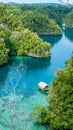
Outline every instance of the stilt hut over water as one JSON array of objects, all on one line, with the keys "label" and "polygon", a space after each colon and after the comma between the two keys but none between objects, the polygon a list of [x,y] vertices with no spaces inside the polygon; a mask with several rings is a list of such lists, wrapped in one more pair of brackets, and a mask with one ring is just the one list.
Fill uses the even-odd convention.
[{"label": "stilt hut over water", "polygon": [[42,90],[48,90],[48,84],[46,84],[46,83],[41,81],[41,82],[38,83],[39,88]]}]

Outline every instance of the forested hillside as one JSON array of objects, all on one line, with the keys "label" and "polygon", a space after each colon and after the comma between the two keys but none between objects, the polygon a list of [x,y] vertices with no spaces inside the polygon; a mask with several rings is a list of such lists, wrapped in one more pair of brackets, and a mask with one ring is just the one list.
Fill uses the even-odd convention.
[{"label": "forested hillside", "polygon": [[64,26],[71,28],[73,28],[73,11],[67,15],[66,16],[64,20],[63,21]]},{"label": "forested hillside", "polygon": [[[0,3],[0,39],[1,37],[0,45],[1,43],[0,50],[1,50],[0,57],[1,57],[0,61],[0,65],[5,64],[3,63],[7,63],[8,57],[9,56],[23,55],[27,55],[35,57],[45,58],[50,56],[50,44],[46,42],[45,43],[42,39],[41,40],[37,34],[33,33],[24,27],[22,22],[20,18],[19,20],[18,18],[21,13],[21,11],[18,15],[18,10],[19,10],[18,8],[14,6],[10,6],[6,4]],[[11,8],[9,7],[12,7],[13,11],[9,9]],[[15,14],[13,13],[14,11],[15,13]]]},{"label": "forested hillside", "polygon": [[51,87],[49,91],[50,95],[48,97],[48,105],[46,107],[42,107],[40,106],[36,107],[35,112],[33,114],[34,117],[36,114],[36,120],[38,123],[45,124],[49,126],[50,126],[51,129],[60,130],[72,130],[73,128],[73,56],[67,61],[66,61],[65,65],[66,65],[65,69],[62,70],[60,69],[56,71],[56,76],[52,83]]},{"label": "forested hillside", "polygon": [[49,18],[48,15],[45,14],[44,16],[42,13],[39,13],[35,12],[37,13],[30,11],[25,11],[22,16],[22,19],[23,25],[25,28],[29,28],[31,31],[35,32],[40,35],[58,35],[62,34],[62,30],[61,29],[58,25],[54,20]]},{"label": "forested hillside", "polygon": [[[2,62],[1,65],[7,62],[8,57],[11,56],[22,55],[26,55],[43,58],[45,57],[49,57],[51,53],[50,52],[50,44],[40,39],[38,35],[62,35],[62,31],[59,25],[60,23],[62,26],[64,16],[66,17],[65,22],[66,20],[66,24],[68,27],[72,27],[72,13],[69,12],[72,12],[73,7],[69,7],[60,5],[55,6],[57,5],[37,4],[16,4],[17,5],[12,4],[8,4],[0,3],[0,35],[1,41],[3,45],[6,50],[6,55],[4,58],[2,54],[1,55],[5,62]],[[67,22],[67,17],[69,17]],[[33,33],[34,32],[36,33]]]},{"label": "forested hillside", "polygon": [[[27,130],[25,129],[34,130],[73,130],[73,51],[73,6],[70,5],[48,4],[43,3],[39,4],[20,4],[12,2],[10,3],[0,3],[0,130]],[[40,81],[43,81],[47,83],[47,85],[43,87],[43,83],[40,88],[39,86]],[[70,55],[72,51],[72,56],[66,61],[64,67],[64,62]],[[56,68],[63,68],[61,69],[57,69],[54,76],[54,72]],[[47,86],[49,90],[45,91],[45,89]],[[47,96],[47,102],[45,101]],[[36,105],[40,104],[40,106]]]},{"label": "forested hillside", "polygon": [[54,19],[54,21],[60,25],[62,24],[62,21],[65,16],[73,10],[73,7],[71,6],[60,5],[54,4],[48,5],[50,4],[24,4],[19,6],[23,12],[26,11],[31,11],[40,13],[48,15],[50,19]]}]

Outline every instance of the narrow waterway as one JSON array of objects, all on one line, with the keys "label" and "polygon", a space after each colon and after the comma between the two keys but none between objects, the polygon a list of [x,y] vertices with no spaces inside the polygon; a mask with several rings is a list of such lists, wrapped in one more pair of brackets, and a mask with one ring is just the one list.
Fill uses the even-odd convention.
[{"label": "narrow waterway", "polygon": [[73,31],[72,29],[68,29],[66,28],[62,36],[41,36],[42,39],[46,41],[51,43],[51,58],[45,59],[40,59],[28,57],[12,57],[9,64],[0,68],[0,129],[5,130],[45,130],[48,128],[35,124],[33,119],[31,118],[31,114],[35,106],[40,105],[44,105],[44,107],[47,103],[46,101],[47,95],[38,90],[38,82],[43,81],[47,83],[47,84],[51,84],[51,83],[54,78],[55,74],[55,70],[59,68],[64,68],[65,64],[64,64],[67,59],[71,56],[71,52],[73,51],[73,36],[72,38]]}]

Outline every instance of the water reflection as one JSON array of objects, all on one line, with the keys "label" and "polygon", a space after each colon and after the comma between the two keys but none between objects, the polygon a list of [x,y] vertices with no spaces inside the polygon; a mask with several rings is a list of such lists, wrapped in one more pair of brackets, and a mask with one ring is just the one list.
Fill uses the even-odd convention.
[{"label": "water reflection", "polygon": [[[41,69],[51,65],[51,62],[50,62],[51,61],[51,58],[43,58],[43,59],[40,59],[41,58],[23,57],[23,56],[19,57],[17,56],[17,57],[12,57],[10,60],[12,65],[13,64],[13,66],[19,66],[19,65],[22,65],[22,67],[23,67],[24,71],[26,69],[27,72],[28,70],[38,70],[39,69]],[[13,63],[14,63],[14,64]]]},{"label": "water reflection", "polygon": [[[53,44],[51,45],[55,45],[55,43],[59,43],[51,49],[52,53],[51,59],[40,59],[28,57],[14,57],[10,59],[9,65],[1,67],[0,70],[0,83],[2,87],[0,89],[0,96],[2,99],[0,98],[0,129],[4,129],[6,130],[10,129],[21,130],[25,129],[36,130],[45,130],[47,129],[42,126],[38,125],[37,126],[31,118],[30,116],[35,106],[44,104],[43,105],[43,106],[47,105],[46,98],[47,94],[44,92],[40,90],[39,92],[38,87],[38,83],[41,81],[43,81],[47,83],[48,84],[51,82],[54,77],[54,72],[56,68],[62,68],[66,59],[70,56],[71,52],[73,49],[73,42],[69,41],[63,34],[62,40],[59,36],[47,36],[47,39],[51,39],[49,37],[53,38],[52,39],[51,43]],[[21,124],[20,126],[17,124]],[[58,39],[57,39],[58,37],[60,38]],[[6,96],[8,97],[5,97]],[[31,128],[28,128],[29,127]]]},{"label": "water reflection", "polygon": [[0,88],[5,81],[9,72],[9,68],[10,69],[8,65],[4,65],[6,66],[0,67]]},{"label": "water reflection", "polygon": [[52,44],[50,45],[53,46],[61,40],[62,36],[63,35],[52,36],[54,35],[49,36],[45,35],[41,35],[43,36],[40,36],[43,40],[48,42]]},{"label": "water reflection", "polygon": [[40,89],[38,89],[39,92],[45,95],[48,95],[49,93],[49,91],[44,91]]},{"label": "water reflection", "polygon": [[73,29],[65,28],[64,32],[66,37],[72,42],[73,42]]},{"label": "water reflection", "polygon": [[[1,77],[0,80],[0,87],[1,85],[0,92],[0,97],[9,95],[9,94],[13,93],[17,95],[23,93],[21,94],[25,94],[25,98],[28,94],[28,97],[30,94],[31,96],[33,92],[33,95],[36,88],[38,86],[36,85],[38,81],[36,80],[39,80],[38,75],[38,73],[41,73],[42,69],[46,68],[46,67],[50,66],[50,58],[46,59],[33,58],[29,57],[12,57],[11,59],[10,57],[9,65],[5,66],[7,67],[2,67],[0,70],[2,74],[2,78],[1,75],[0,76]],[[34,83],[34,87],[33,85]]]}]

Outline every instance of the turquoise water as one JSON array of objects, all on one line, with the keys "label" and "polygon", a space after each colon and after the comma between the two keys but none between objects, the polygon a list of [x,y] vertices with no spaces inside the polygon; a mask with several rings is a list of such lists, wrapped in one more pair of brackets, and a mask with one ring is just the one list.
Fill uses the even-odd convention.
[{"label": "turquoise water", "polygon": [[47,128],[43,126],[35,124],[34,122],[35,122],[31,117],[31,113],[32,113],[35,106],[38,105],[43,105],[43,106],[47,105],[47,104],[46,100],[47,96],[46,94],[39,91],[38,86],[38,82],[43,81],[47,83],[47,84],[51,84],[52,80],[54,79],[55,73],[54,73],[57,68],[64,68],[65,65],[64,64],[66,60],[70,57],[71,53],[73,50],[73,38],[72,33],[73,35],[73,30],[69,29],[65,29],[63,35],[61,36],[40,36],[42,39],[48,42],[51,42],[51,58],[45,59],[40,59],[28,57],[12,57],[9,64],[0,68],[0,129],[3,130],[46,130]]}]

